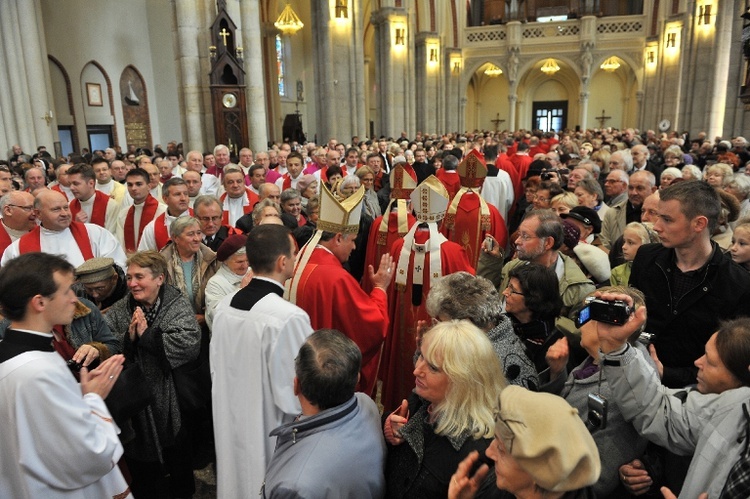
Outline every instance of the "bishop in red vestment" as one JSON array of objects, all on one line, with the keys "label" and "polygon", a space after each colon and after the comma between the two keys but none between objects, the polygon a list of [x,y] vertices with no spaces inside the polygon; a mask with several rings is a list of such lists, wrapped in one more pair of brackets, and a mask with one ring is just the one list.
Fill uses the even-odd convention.
[{"label": "bishop in red vestment", "polygon": [[390,252],[397,266],[394,278],[395,286],[389,297],[390,328],[384,346],[379,379],[383,380],[381,402],[387,412],[395,410],[414,387],[414,353],[416,349],[416,329],[418,321],[431,319],[426,309],[426,302],[432,282],[454,272],[466,271],[474,275],[474,269],[464,248],[446,239],[438,230],[438,223],[444,216],[449,200],[448,192],[438,179],[431,175],[411,194],[418,225],[414,226],[403,239],[396,240]]}]

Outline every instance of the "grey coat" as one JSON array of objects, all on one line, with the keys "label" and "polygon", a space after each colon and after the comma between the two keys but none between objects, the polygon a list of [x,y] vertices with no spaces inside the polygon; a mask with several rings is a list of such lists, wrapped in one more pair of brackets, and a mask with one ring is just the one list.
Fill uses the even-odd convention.
[{"label": "grey coat", "polygon": [[681,455],[694,454],[679,497],[683,499],[693,499],[706,491],[711,499],[720,496],[730,470],[737,461],[746,445],[746,433],[749,422],[743,413],[750,399],[750,386],[727,390],[719,394],[702,394],[693,389],[688,389],[686,397],[676,397],[675,392],[684,392],[663,387],[657,375],[648,365],[647,361],[630,346],[624,349],[605,355],[604,372],[610,383],[613,400],[620,408],[626,420],[631,421],[638,432],[653,442]]},{"label": "grey coat", "polygon": [[144,461],[155,461],[161,459],[161,448],[174,444],[174,439],[181,426],[181,417],[171,370],[197,358],[200,350],[201,329],[196,320],[191,304],[175,287],[165,284],[160,291],[161,302],[158,314],[145,333],[134,341],[130,340],[128,330],[135,304],[129,294],[112,306],[104,318],[117,337],[122,343],[126,361],[139,363],[153,391],[155,402],[131,420],[137,437],[125,447],[126,455]]},{"label": "grey coat", "polygon": [[539,386],[538,375],[534,364],[527,355],[525,347],[522,341],[515,333],[511,321],[507,316],[503,315],[499,320],[497,325],[487,333],[494,349],[500,361],[506,378],[509,384],[521,386],[535,392]]},{"label": "grey coat", "polygon": [[339,406],[323,411],[316,415],[283,425],[272,431],[271,438],[278,437],[275,451],[267,470],[262,492],[262,498],[285,499],[380,499],[385,493],[384,465],[385,461],[385,446],[377,406],[370,398],[361,393],[356,393],[350,400]]}]

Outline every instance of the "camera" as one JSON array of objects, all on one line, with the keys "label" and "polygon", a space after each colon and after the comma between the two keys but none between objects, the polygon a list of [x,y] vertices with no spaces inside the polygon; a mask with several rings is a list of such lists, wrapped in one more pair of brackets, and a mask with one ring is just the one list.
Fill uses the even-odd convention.
[{"label": "camera", "polygon": [[607,424],[608,401],[599,394],[590,393],[588,396],[587,407],[587,416],[586,425],[590,431],[606,428]]},{"label": "camera", "polygon": [[638,342],[647,347],[653,342],[655,334],[646,332],[645,331],[641,333],[640,334],[637,340]]},{"label": "camera", "polygon": [[551,169],[553,170],[543,170],[540,175],[540,180],[545,181],[551,180],[557,178],[557,170]]},{"label": "camera", "polygon": [[[66,362],[67,367],[74,373],[79,373],[82,367],[83,367],[83,363],[79,363],[71,359]],[[101,360],[97,358],[92,361],[86,368],[90,371],[97,368]]]},{"label": "camera", "polygon": [[632,308],[622,301],[607,301],[591,297],[586,300],[586,305],[581,309],[575,322],[577,328],[579,328],[590,320],[617,325],[622,325],[626,323],[632,312]]}]

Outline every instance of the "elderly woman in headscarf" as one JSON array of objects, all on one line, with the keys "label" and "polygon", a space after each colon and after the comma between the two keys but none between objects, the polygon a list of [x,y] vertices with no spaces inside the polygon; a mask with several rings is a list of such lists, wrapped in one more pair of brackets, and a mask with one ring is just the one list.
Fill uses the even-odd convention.
[{"label": "elderly woman in headscarf", "polygon": [[[494,439],[485,453],[494,463],[496,488],[509,492],[514,497],[526,499],[590,499],[595,497],[590,487],[599,477],[601,468],[599,456],[595,443],[576,410],[560,397],[546,393],[535,393],[516,386],[509,386],[499,394],[499,409],[495,417]],[[488,464],[483,464],[473,471],[480,454],[475,451],[462,461],[451,479],[448,495],[448,499],[469,499],[475,497],[480,487],[484,487],[489,469]]]},{"label": "elderly woman in headscarf", "polygon": [[214,309],[224,297],[237,291],[246,285],[252,277],[252,272],[249,268],[246,248],[247,236],[240,234],[236,234],[228,237],[218,249],[216,258],[221,264],[215,275],[209,279],[205,289],[206,310],[205,315],[207,324],[211,329]]},{"label": "elderly woman in headscarf", "polygon": [[361,185],[365,186],[364,203],[363,208],[364,212],[374,220],[382,214],[381,211],[377,195],[374,189],[374,173],[371,168],[367,166],[363,166],[356,171],[356,176],[360,179]]},{"label": "elderly woman in headscarf", "polygon": [[190,216],[176,218],[170,225],[171,242],[160,251],[167,262],[167,281],[185,295],[192,305],[196,319],[201,325],[205,325],[205,288],[208,281],[216,272],[217,268],[216,253],[202,243],[202,234],[199,221],[195,218]]},{"label": "elderly woman in headscarf", "polygon": [[313,174],[305,174],[297,182],[296,188],[300,193],[301,197],[302,209],[306,208],[309,199],[317,195],[318,189],[318,180]]}]

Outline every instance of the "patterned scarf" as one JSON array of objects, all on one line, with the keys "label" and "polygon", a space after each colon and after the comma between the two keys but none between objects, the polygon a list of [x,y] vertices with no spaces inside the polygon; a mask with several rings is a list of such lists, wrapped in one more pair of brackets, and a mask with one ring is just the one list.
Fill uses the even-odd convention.
[{"label": "patterned scarf", "polygon": [[[183,262],[176,247],[174,246],[171,257],[171,262],[168,262],[168,274],[171,284],[180,290],[180,291],[186,298],[190,299],[187,288],[182,266]],[[192,305],[195,313],[202,313],[201,306],[202,299],[201,286],[201,271],[203,260],[202,252],[200,250],[193,256],[192,287],[193,294]]]}]

